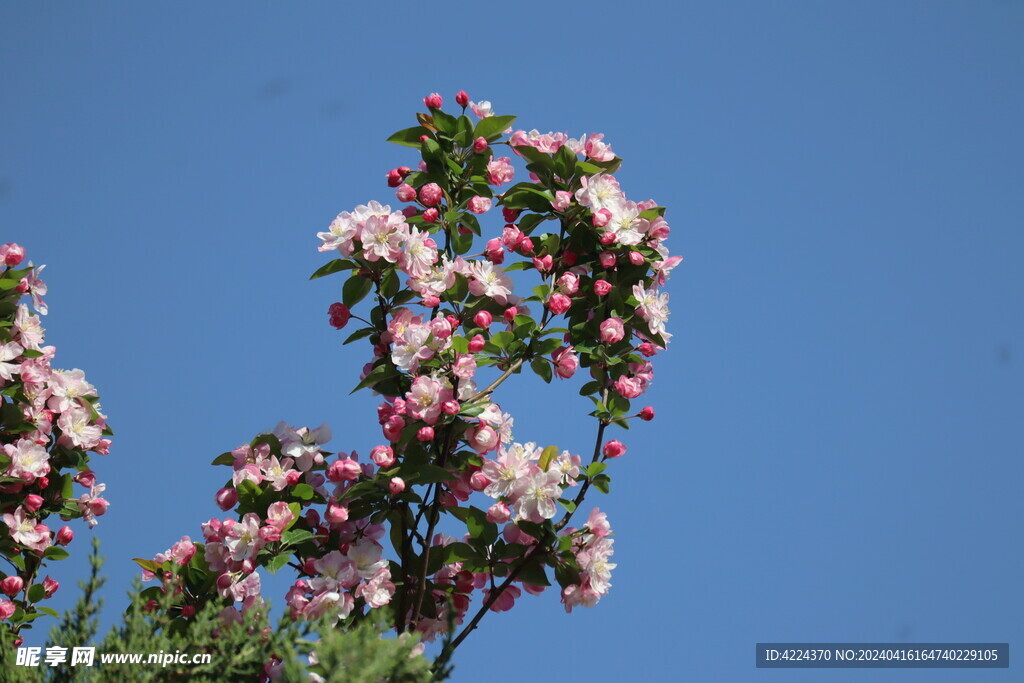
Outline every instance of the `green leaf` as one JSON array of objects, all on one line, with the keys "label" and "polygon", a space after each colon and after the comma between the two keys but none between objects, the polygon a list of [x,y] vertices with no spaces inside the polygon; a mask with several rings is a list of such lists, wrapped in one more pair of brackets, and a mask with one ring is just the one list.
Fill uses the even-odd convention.
[{"label": "green leaf", "polygon": [[38,602],[45,597],[45,590],[42,584],[35,584],[28,590],[27,597],[29,602],[34,603]]},{"label": "green leaf", "polygon": [[443,556],[445,564],[470,560],[476,560],[481,559],[480,553],[466,543],[456,542],[458,543],[451,543],[444,547],[444,551]]},{"label": "green leaf", "polygon": [[576,505],[573,501],[566,499],[559,499],[558,501],[569,513],[573,513],[576,509]]},{"label": "green leaf", "polygon": [[462,255],[468,252],[472,245],[474,235],[471,233],[466,234],[456,233],[452,239],[452,246],[456,255]]},{"label": "green leaf", "polygon": [[271,573],[277,573],[282,568],[287,565],[291,557],[290,554],[283,553],[274,556],[265,565],[267,570]]},{"label": "green leaf", "polygon": [[489,141],[496,139],[502,135],[504,131],[512,125],[516,118],[515,116],[504,115],[506,116],[493,116],[487,117],[479,121],[476,126],[474,132],[474,137],[483,137]]},{"label": "green leaf", "polygon": [[29,358],[29,359],[41,357],[43,355],[41,351],[36,350],[32,349],[24,349],[21,355],[25,358]]},{"label": "green leaf", "polygon": [[586,469],[587,475],[590,477],[595,477],[605,471],[607,465],[603,462],[594,462],[589,465]]},{"label": "green leaf", "polygon": [[0,280],[0,290],[7,291],[13,289],[18,286],[20,280],[19,280],[5,278]]},{"label": "green leaf", "polygon": [[341,271],[353,269],[357,267],[355,263],[349,260],[339,258],[331,261],[322,266],[318,269],[310,276],[310,280],[326,276]]},{"label": "green leaf", "polygon": [[559,451],[558,446],[550,445],[543,449],[538,465],[542,471],[547,472],[552,462],[557,458]]},{"label": "green leaf", "polygon": [[550,383],[553,377],[552,366],[548,359],[542,357],[538,357],[531,360],[530,365],[534,372],[543,379],[546,383]]},{"label": "green leaf", "polygon": [[505,349],[509,344],[515,340],[514,334],[510,331],[504,330],[492,335],[489,342],[499,349]]},{"label": "green leaf", "polygon": [[550,582],[547,577],[544,566],[538,560],[531,560],[518,572],[518,578],[524,583],[537,586],[551,586]]},{"label": "green leaf", "polygon": [[608,494],[610,491],[610,476],[603,474],[599,474],[591,480],[593,486],[603,493]]},{"label": "green leaf", "polygon": [[[216,457],[210,464],[216,466],[219,465],[233,465],[235,457],[231,452],[225,452]],[[65,496],[66,498],[71,496]]]},{"label": "green leaf", "polygon": [[282,534],[281,540],[282,546],[290,546],[299,544],[314,538],[316,534],[304,529],[290,529]]},{"label": "green leaf", "polygon": [[572,178],[575,172],[577,157],[576,153],[571,150],[568,145],[563,145],[555,155],[555,171],[558,176],[563,179],[568,180]]},{"label": "green leaf", "polygon": [[69,553],[65,548],[58,546],[50,546],[45,549],[43,556],[47,559],[56,560],[61,560],[69,557]]},{"label": "green leaf", "polygon": [[291,489],[292,496],[304,501],[311,500],[314,495],[314,490],[309,484],[303,483],[299,483]]},{"label": "green leaf", "polygon": [[425,464],[419,465],[408,465],[414,470],[409,476],[409,481],[416,484],[425,484],[436,483],[453,480],[457,478],[447,470],[438,466]]},{"label": "green leaf", "polygon": [[387,142],[410,147],[420,147],[420,138],[424,135],[430,135],[430,131],[424,127],[420,126],[404,129],[397,132],[387,138]]},{"label": "green leaf", "polygon": [[432,109],[433,122],[438,131],[448,136],[452,136],[456,133],[457,127],[457,121],[454,117],[439,109]]},{"label": "green leaf", "polygon": [[37,606],[36,609],[40,612],[49,616],[56,618],[59,616],[56,610],[52,608],[43,606]]},{"label": "green leaf", "polygon": [[350,308],[359,303],[372,289],[373,283],[368,279],[356,274],[349,278],[343,287],[343,303]]},{"label": "green leaf", "polygon": [[345,345],[371,335],[377,330],[373,327],[364,327],[352,333],[342,344]]},{"label": "green leaf", "polygon": [[133,558],[133,561],[137,564],[142,568],[154,573],[158,573],[161,569],[161,565],[152,560],[145,559],[139,558]]},{"label": "green leaf", "polygon": [[373,368],[369,374],[352,390],[352,393],[366,387],[370,387],[375,385],[380,382],[390,378],[398,376],[398,372],[392,364],[388,362],[383,362]]}]

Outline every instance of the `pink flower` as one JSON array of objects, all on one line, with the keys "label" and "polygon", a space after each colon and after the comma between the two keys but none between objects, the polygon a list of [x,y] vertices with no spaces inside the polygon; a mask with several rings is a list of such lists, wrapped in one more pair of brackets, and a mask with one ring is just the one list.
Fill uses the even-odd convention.
[{"label": "pink flower", "polygon": [[503,524],[511,519],[511,509],[504,503],[499,501],[490,507],[487,511],[486,518],[489,522],[497,524]]},{"label": "pink flower", "polygon": [[468,209],[471,213],[478,214],[483,214],[490,210],[492,206],[492,199],[480,196],[473,196],[468,203]]},{"label": "pink flower", "polygon": [[470,353],[478,353],[483,350],[486,342],[482,335],[476,334],[468,341],[468,349]]},{"label": "pink flower", "polygon": [[183,536],[180,540],[171,547],[167,554],[172,561],[181,566],[187,565],[197,551],[189,536]]},{"label": "pink flower", "polygon": [[419,194],[420,200],[422,204],[429,207],[438,205],[443,198],[443,190],[437,183],[429,183],[420,188]]},{"label": "pink flower", "polygon": [[296,519],[296,515],[284,501],[278,501],[271,504],[268,508],[266,519],[267,524],[274,526],[282,531]]},{"label": "pink flower", "polygon": [[646,421],[650,421],[654,419],[655,412],[652,406],[647,406],[641,410],[641,411],[638,415],[642,420]]},{"label": "pink flower", "polygon": [[475,315],[473,319],[477,326],[485,329],[489,328],[493,321],[491,313],[487,311],[480,311]]},{"label": "pink flower", "polygon": [[23,590],[24,582],[22,578],[18,576],[9,576],[0,581],[0,591],[10,597],[14,597]]},{"label": "pink flower", "polygon": [[431,109],[440,109],[443,104],[443,100],[440,94],[436,93],[431,93],[425,97],[423,101],[425,106]]},{"label": "pink flower", "polygon": [[488,425],[484,424],[480,424],[466,430],[466,439],[470,446],[478,453],[482,454],[488,452],[497,448],[499,444],[499,437],[496,431]]},{"label": "pink flower", "polygon": [[625,334],[623,321],[617,317],[612,317],[602,322],[600,326],[600,332],[601,340],[607,343],[616,343],[622,340]]},{"label": "pink flower", "polygon": [[341,329],[346,326],[351,316],[349,309],[346,305],[340,302],[334,302],[329,308],[329,324],[336,329]]},{"label": "pink flower", "polygon": [[221,510],[226,511],[231,509],[238,503],[238,493],[236,489],[232,487],[224,487],[219,490],[215,496],[215,502]]},{"label": "pink flower", "polygon": [[569,297],[560,293],[556,293],[551,295],[548,301],[548,307],[553,314],[560,315],[568,311],[571,306],[571,301]]},{"label": "pink flower", "polygon": [[593,213],[592,218],[592,224],[596,227],[604,227],[608,225],[612,217],[611,211],[603,208]]},{"label": "pink flower", "polygon": [[461,107],[465,108],[469,103],[469,96],[465,90],[459,90],[455,97],[457,104]]},{"label": "pink flower", "polygon": [[74,531],[69,526],[64,526],[57,532],[55,540],[58,545],[66,546],[74,539]]},{"label": "pink flower", "polygon": [[403,479],[399,477],[393,477],[389,483],[389,490],[393,495],[397,495],[401,493],[405,490],[405,483]]},{"label": "pink flower", "polygon": [[441,412],[441,403],[453,397],[450,389],[446,389],[438,379],[422,375],[417,377],[412,386],[411,391],[406,394],[407,408],[410,416],[417,420],[421,420],[430,425],[435,424]]},{"label": "pink flower", "polygon": [[4,599],[0,599],[0,620],[7,620],[14,614],[17,608],[11,601]]},{"label": "pink flower", "polygon": [[23,246],[13,243],[7,243],[0,246],[0,258],[7,267],[12,268],[20,264],[24,258],[26,252]]},{"label": "pink flower", "polygon": [[609,251],[602,251],[599,255],[599,261],[602,267],[606,268],[610,268],[614,266],[616,262],[616,258],[614,253]]},{"label": "pink flower", "polygon": [[614,387],[619,394],[625,398],[632,399],[640,396],[643,392],[643,384],[638,380],[623,374],[614,383]]},{"label": "pink flower", "polygon": [[328,506],[325,517],[328,523],[335,525],[339,525],[349,520],[349,511],[346,506],[335,503],[330,503]]},{"label": "pink flower", "polygon": [[611,146],[603,142],[604,134],[591,134],[587,139],[585,143],[585,153],[588,158],[601,162],[605,162],[613,160],[616,157],[612,151]]},{"label": "pink flower", "polygon": [[605,296],[611,291],[612,287],[610,283],[602,279],[595,281],[593,287],[593,291],[599,296]]},{"label": "pink flower", "polygon": [[[362,474],[362,470],[358,463],[354,460],[345,458],[337,460],[331,464],[327,471],[327,477],[329,481],[336,483],[344,481],[355,481]],[[402,418],[396,416],[390,419],[396,419],[401,420]]]},{"label": "pink flower", "polygon": [[499,186],[512,181],[514,177],[515,170],[512,166],[510,157],[499,157],[487,163],[487,175],[489,184]]},{"label": "pink flower", "polygon": [[558,212],[563,212],[571,206],[572,195],[573,194],[567,191],[559,190],[555,192],[555,199],[550,203],[553,209]]},{"label": "pink flower", "polygon": [[384,425],[383,430],[385,438],[392,442],[397,442],[401,437],[402,431],[405,425],[405,420],[400,416],[397,415],[390,417]]},{"label": "pink flower", "polygon": [[394,451],[391,446],[379,445],[371,449],[370,459],[381,468],[386,468],[392,466],[395,461]]},{"label": "pink flower", "polygon": [[453,366],[453,374],[457,377],[461,379],[467,380],[472,378],[476,371],[476,363],[473,354],[459,354]]},{"label": "pink flower", "polygon": [[556,510],[555,501],[561,497],[562,491],[559,485],[560,474],[556,471],[543,472],[538,468],[536,472],[517,481],[514,488],[516,518],[540,523],[555,516]]},{"label": "pink flower", "polygon": [[553,258],[550,254],[543,257],[536,257],[532,258],[532,263],[537,270],[542,273],[549,273],[553,266]]},{"label": "pink flower", "polygon": [[488,143],[485,137],[479,137],[474,140],[473,147],[474,151],[478,154],[482,153],[488,149]]},{"label": "pink flower", "polygon": [[491,103],[489,101],[471,102],[469,104],[472,111],[478,118],[483,119],[492,116],[493,112]]},{"label": "pink flower", "polygon": [[554,362],[554,370],[555,374],[564,379],[572,378],[579,366],[579,361],[577,355],[575,354],[573,346],[559,348],[551,355]]},{"label": "pink flower", "polygon": [[626,452],[626,446],[617,440],[612,440],[605,443],[603,447],[603,453],[606,458],[614,458],[619,457]]},{"label": "pink flower", "polygon": [[424,426],[417,431],[416,437],[418,441],[424,442],[428,442],[433,441],[435,435],[433,427],[429,426]]},{"label": "pink flower", "polygon": [[436,223],[439,217],[439,213],[438,209],[432,207],[424,211],[422,215],[424,222],[430,224]]},{"label": "pink flower", "polygon": [[403,202],[411,202],[416,199],[417,194],[416,190],[412,186],[403,183],[403,184],[399,186],[396,192],[396,197]]},{"label": "pink flower", "polygon": [[647,322],[651,332],[655,334],[660,334],[667,342],[670,335],[666,334],[665,326],[669,313],[668,305],[669,295],[663,292],[659,292],[653,289],[647,290],[640,285],[634,285],[632,289],[633,294],[638,302],[636,312]]}]

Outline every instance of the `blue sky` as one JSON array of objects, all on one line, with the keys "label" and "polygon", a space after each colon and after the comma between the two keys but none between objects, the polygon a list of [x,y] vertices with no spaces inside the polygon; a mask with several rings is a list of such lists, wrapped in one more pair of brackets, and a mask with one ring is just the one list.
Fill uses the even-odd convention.
[{"label": "blue sky", "polygon": [[[408,124],[426,92],[465,89],[531,129],[604,132],[625,163],[619,176],[628,194],[668,205],[672,250],[686,257],[670,282],[673,343],[659,360],[649,398],[659,416],[624,436],[630,453],[613,464],[613,495],[596,499],[617,532],[613,592],[596,608],[565,615],[554,593],[524,600],[511,613],[488,616],[457,654],[455,681],[512,681],[539,675],[566,680],[821,680],[820,672],[762,672],[753,667],[757,641],[1022,641],[1020,570],[1024,336],[1024,191],[1024,5],[1006,2],[810,3],[595,3],[569,11],[548,3],[409,5],[137,4],[0,5],[0,227],[46,269],[51,312],[45,323],[61,367],[82,367],[99,389],[117,435],[112,454],[95,465],[113,504],[98,529],[108,561],[108,623],[122,607],[135,556],[151,557],[216,512],[211,496],[227,475],[208,461],[279,421],[335,427],[335,447],[367,452],[378,436],[370,394],[347,396],[366,354],[325,324],[341,281],[306,279],[323,261],[315,236],[336,213],[372,199],[391,200],[382,174],[411,156],[383,139]],[[568,385],[552,390],[524,377],[499,397],[516,419],[517,437],[586,452],[592,442],[587,403]],[[899,680],[971,681],[1015,678],[1005,671],[902,671]],[[75,558],[55,568],[69,600],[88,544],[78,541]],[[832,671],[829,680],[880,680],[878,672]]]}]

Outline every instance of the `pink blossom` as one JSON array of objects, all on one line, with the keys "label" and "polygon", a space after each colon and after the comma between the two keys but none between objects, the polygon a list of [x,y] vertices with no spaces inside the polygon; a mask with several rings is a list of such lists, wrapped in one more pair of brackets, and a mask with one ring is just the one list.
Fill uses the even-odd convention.
[{"label": "pink blossom", "polygon": [[391,446],[379,445],[371,449],[370,457],[373,462],[383,469],[391,466],[395,463],[395,457],[394,452]]},{"label": "pink blossom", "polygon": [[570,272],[566,272],[557,279],[556,283],[556,287],[563,293],[569,296],[573,296],[578,292],[579,284],[579,277],[574,273]]},{"label": "pink blossom", "polygon": [[638,302],[636,311],[647,323],[652,333],[661,335],[666,342],[671,335],[666,334],[665,326],[669,313],[668,305],[669,295],[663,292],[659,292],[653,289],[647,291],[642,285],[634,285],[632,289],[633,295]]},{"label": "pink blossom", "polygon": [[9,382],[13,380],[13,375],[21,373],[20,364],[10,362],[20,357],[25,349],[17,343],[12,341],[0,347],[0,378]]},{"label": "pink blossom", "polygon": [[389,490],[393,495],[397,495],[405,490],[405,483],[403,479],[399,477],[393,477],[389,483]]},{"label": "pink blossom", "polygon": [[552,518],[556,513],[555,501],[561,496],[562,490],[559,486],[560,473],[552,471],[545,472],[537,469],[532,475],[518,479],[512,492],[515,498],[515,506],[516,518],[539,523]]},{"label": "pink blossom", "polygon": [[486,342],[482,335],[476,334],[468,341],[468,350],[472,353],[478,353],[483,350]]},{"label": "pink blossom", "polygon": [[475,315],[473,319],[477,326],[485,329],[489,328],[493,320],[491,313],[487,311],[480,311]]},{"label": "pink blossom", "polygon": [[599,162],[605,162],[613,160],[616,157],[612,151],[611,146],[603,142],[604,134],[591,134],[587,139],[585,145],[585,155],[589,158]]},{"label": "pink blossom", "polygon": [[351,313],[346,305],[340,302],[332,303],[328,310],[329,318],[329,324],[337,329],[341,329],[345,327],[351,317]]},{"label": "pink blossom", "polygon": [[238,493],[236,489],[232,487],[224,487],[219,490],[215,496],[215,502],[221,510],[226,511],[231,509],[238,503]]},{"label": "pink blossom", "polygon": [[437,183],[428,183],[420,188],[419,193],[420,200],[423,205],[430,207],[438,205],[443,198],[444,194],[442,189]]},{"label": "pink blossom", "polygon": [[69,526],[63,526],[57,533],[55,539],[56,544],[64,546],[68,545],[74,539],[74,532]]},{"label": "pink blossom", "polygon": [[390,570],[386,567],[378,572],[371,578],[358,586],[355,591],[356,597],[363,597],[369,608],[379,608],[389,604],[396,590],[395,584],[390,581]]},{"label": "pink blossom", "polygon": [[459,90],[455,98],[458,105],[464,108],[469,104],[469,96],[465,90]]},{"label": "pink blossom", "polygon": [[613,317],[603,321],[600,325],[600,336],[602,341],[613,344],[622,340],[625,334],[623,321],[617,317]]},{"label": "pink blossom", "polygon": [[326,521],[333,525],[341,524],[349,520],[349,510],[346,506],[331,502],[328,506],[325,517]]},{"label": "pink blossom", "polygon": [[440,94],[434,92],[425,97],[423,101],[425,106],[431,109],[440,109],[443,104],[443,100]]},{"label": "pink blossom", "polygon": [[26,252],[23,246],[16,243],[7,243],[0,246],[0,259],[8,268],[12,268],[20,264],[24,258]]},{"label": "pink blossom", "polygon": [[607,208],[603,208],[593,213],[592,220],[594,227],[605,227],[612,220],[612,214]]},{"label": "pink blossom", "polygon": [[5,513],[2,518],[9,530],[11,537],[14,542],[40,552],[50,545],[50,538],[48,528],[25,514],[25,510],[20,506],[12,513]]},{"label": "pink blossom", "polygon": [[413,383],[411,390],[406,395],[408,409],[410,416],[417,420],[421,420],[430,425],[435,424],[441,412],[441,403],[451,398],[452,394],[450,389],[445,388],[437,378],[420,375]]},{"label": "pink blossom", "polygon": [[10,463],[7,468],[6,475],[18,478],[27,483],[32,483],[39,477],[43,477],[49,473],[50,469],[48,452],[44,447],[28,439],[19,439],[16,444],[7,444],[3,446],[3,451],[10,459]]},{"label": "pink blossom", "polygon": [[5,599],[0,599],[0,620],[7,620],[14,614],[17,609],[13,602]]},{"label": "pink blossom", "polygon": [[551,205],[554,210],[558,212],[563,212],[567,210],[571,204],[572,198],[572,193],[564,190],[559,190],[555,192],[555,200],[551,201]]},{"label": "pink blossom", "polygon": [[492,116],[493,112],[491,103],[489,101],[471,102],[469,104],[472,111],[478,118],[483,119]]},{"label": "pink blossom", "polygon": [[553,266],[553,258],[550,254],[542,257],[533,257],[532,262],[535,268],[542,273],[549,273]]},{"label": "pink blossom", "polygon": [[490,198],[479,196],[474,196],[469,200],[467,209],[472,213],[477,214],[483,214],[490,210],[492,206],[492,201]]},{"label": "pink blossom", "polygon": [[599,261],[602,267],[606,268],[610,268],[614,266],[616,262],[616,258],[614,253],[610,251],[602,251],[599,255]]},{"label": "pink blossom", "polygon": [[558,349],[552,353],[552,359],[554,362],[554,370],[555,374],[564,379],[572,378],[579,366],[579,360],[572,345]]},{"label": "pink blossom", "polygon": [[410,185],[403,183],[398,188],[396,191],[396,197],[399,201],[406,202],[410,202],[414,201],[417,195],[417,191]]},{"label": "pink blossom", "polygon": [[642,420],[646,421],[650,421],[654,419],[655,413],[653,407],[649,406],[643,408],[638,415]]},{"label": "pink blossom", "polygon": [[477,137],[473,143],[473,149],[476,154],[481,154],[488,149],[488,142],[486,138],[482,137]]},{"label": "pink blossom", "polygon": [[499,441],[499,437],[496,431],[488,425],[484,424],[480,424],[466,430],[466,439],[469,445],[478,453],[486,453],[498,447]]},{"label": "pink blossom", "polygon": [[596,174],[592,176],[582,176],[581,181],[581,188],[575,192],[575,196],[579,204],[589,208],[595,213],[602,209],[608,209],[624,199],[624,195],[621,190],[618,182],[612,175],[604,174]]},{"label": "pink blossom", "polygon": [[598,279],[600,280],[595,281],[593,287],[593,291],[599,296],[605,296],[611,291],[612,287],[610,283],[604,280]]},{"label": "pink blossom", "polygon": [[571,301],[569,297],[560,293],[555,293],[550,296],[547,304],[549,309],[553,314],[558,315],[564,314],[571,306]]},{"label": "pink blossom", "polygon": [[428,442],[433,441],[435,435],[433,427],[429,426],[425,426],[417,430],[416,437],[418,441],[424,442]]},{"label": "pink blossom", "polygon": [[473,354],[459,354],[453,366],[453,374],[457,377],[461,379],[467,380],[472,378],[476,371],[476,362]]},{"label": "pink blossom", "polygon": [[[362,469],[356,461],[347,458],[337,460],[331,464],[327,471],[327,478],[332,482],[336,483],[344,481],[355,481],[362,473]],[[390,419],[395,419],[402,420],[398,416]]]},{"label": "pink blossom", "polygon": [[514,177],[515,171],[511,163],[511,157],[499,157],[488,162],[487,167],[487,176],[489,184],[499,186],[512,181]]},{"label": "pink blossom", "polygon": [[605,443],[603,447],[603,453],[606,458],[618,458],[626,452],[626,446],[617,440],[612,440]]},{"label": "pink blossom", "polygon": [[20,576],[9,576],[0,581],[0,591],[10,597],[14,597],[23,590],[24,582]]},{"label": "pink blossom", "polygon": [[439,212],[437,208],[431,207],[423,212],[422,216],[425,223],[431,224],[436,223],[439,217]]},{"label": "pink blossom", "polygon": [[401,437],[402,430],[404,429],[405,423],[404,419],[400,416],[396,415],[388,419],[383,428],[383,431],[385,438],[392,442],[397,442]]},{"label": "pink blossom", "polygon": [[470,264],[469,271],[469,288],[471,293],[477,296],[487,296],[502,305],[506,305],[513,286],[510,278],[503,272],[496,270],[492,263],[485,261],[481,262],[477,261]]},{"label": "pink blossom", "polygon": [[489,522],[497,524],[503,524],[511,519],[511,509],[504,503],[499,501],[493,505],[487,510],[486,517]]},{"label": "pink blossom", "polygon": [[643,387],[640,381],[627,375],[622,375],[614,382],[614,386],[617,392],[625,398],[632,399],[640,396],[643,392]]}]

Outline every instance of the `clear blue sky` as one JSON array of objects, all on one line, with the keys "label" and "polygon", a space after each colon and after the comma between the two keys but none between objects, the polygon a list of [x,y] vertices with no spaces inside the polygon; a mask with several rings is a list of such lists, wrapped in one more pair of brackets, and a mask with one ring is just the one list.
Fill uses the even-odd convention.
[{"label": "clear blue sky", "polygon": [[[458,654],[455,680],[665,681],[824,680],[822,672],[762,672],[753,667],[757,641],[999,641],[1024,646],[1021,575],[1024,408],[1024,7],[1019,1],[956,2],[592,3],[571,10],[552,3],[330,4],[2,4],[0,14],[0,219],[3,241],[20,241],[46,270],[51,313],[45,323],[62,367],[82,367],[99,389],[117,435],[111,455],[95,464],[113,503],[98,529],[108,560],[108,623],[121,608],[134,556],[151,557],[216,512],[211,496],[227,475],[208,461],[278,421],[335,427],[335,446],[367,451],[379,438],[370,394],[348,395],[366,349],[344,347],[325,319],[341,281],[306,279],[322,261],[315,236],[337,212],[372,199],[390,200],[383,172],[410,159],[406,150],[383,143],[435,89],[450,99],[459,87],[542,130],[602,131],[626,162],[620,176],[629,194],[668,205],[673,251],[686,256],[670,283],[673,343],[658,365],[649,398],[659,417],[626,435],[629,454],[613,464],[613,495],[598,499],[617,533],[613,592],[596,608],[565,615],[553,592],[486,619]],[[500,398],[516,417],[517,437],[586,451],[592,439],[586,400],[523,378]],[[828,680],[974,681],[1016,679],[1011,671],[829,672]],[[57,566],[64,600],[73,596],[87,542],[76,542],[76,559]]]}]

